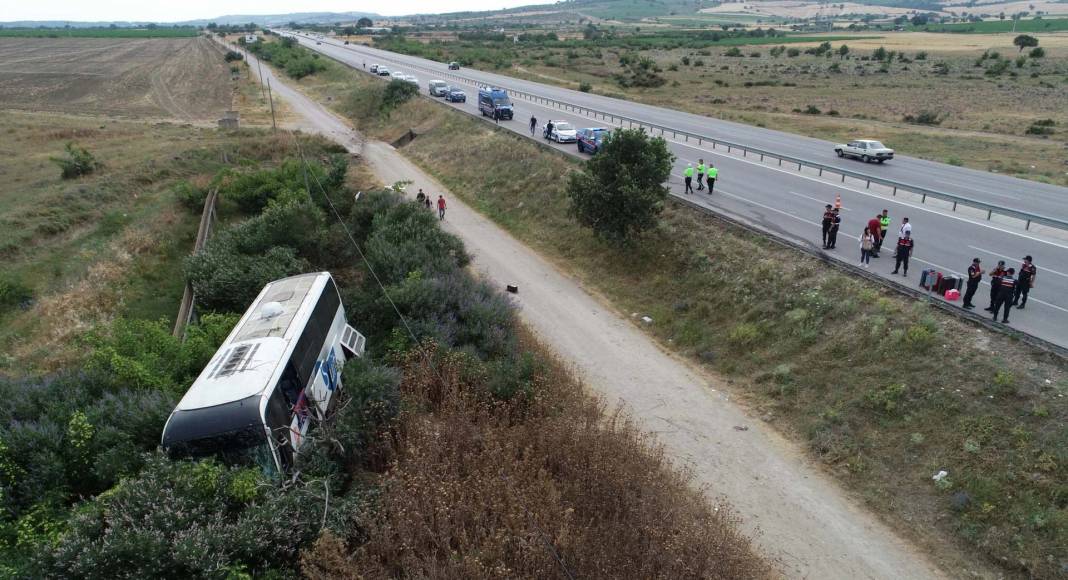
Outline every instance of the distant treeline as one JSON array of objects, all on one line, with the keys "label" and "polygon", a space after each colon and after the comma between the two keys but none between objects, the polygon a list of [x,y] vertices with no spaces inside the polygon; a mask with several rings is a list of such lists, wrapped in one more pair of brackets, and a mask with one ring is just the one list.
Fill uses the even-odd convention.
[{"label": "distant treeline", "polygon": [[199,29],[192,27],[169,27],[149,26],[141,28],[104,27],[96,28],[0,28],[0,37],[44,37],[51,38],[68,37],[91,38],[160,38],[193,37],[199,35]]}]

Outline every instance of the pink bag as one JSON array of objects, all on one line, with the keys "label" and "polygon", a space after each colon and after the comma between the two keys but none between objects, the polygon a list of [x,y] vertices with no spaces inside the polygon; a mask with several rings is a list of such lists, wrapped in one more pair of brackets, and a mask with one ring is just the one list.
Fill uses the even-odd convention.
[{"label": "pink bag", "polygon": [[960,291],[956,289],[951,289],[946,291],[945,298],[950,301],[955,301],[960,299]]}]

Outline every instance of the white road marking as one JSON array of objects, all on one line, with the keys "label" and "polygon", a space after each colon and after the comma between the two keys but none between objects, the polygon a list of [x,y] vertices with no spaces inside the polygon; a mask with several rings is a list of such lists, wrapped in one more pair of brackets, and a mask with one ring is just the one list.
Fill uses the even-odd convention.
[{"label": "white road marking", "polygon": [[[805,198],[820,203],[834,203],[825,201],[827,200],[822,200],[797,192],[792,191],[788,191],[790,194]],[[843,205],[841,209],[845,211],[851,211],[851,209]]]},{"label": "white road marking", "polygon": [[976,187],[972,185],[967,185],[945,180],[935,179],[936,182],[948,185],[970,189],[991,195],[1016,200],[1020,200],[1019,196],[1010,195],[992,191],[985,189]]},{"label": "white road marking", "polygon": [[[998,253],[982,248],[974,246],[968,246],[969,248],[995,256],[1009,260],[1018,260],[1022,261],[1022,258],[1018,257],[1013,257]],[[1064,273],[1044,267],[1043,266],[1042,271],[1068,278],[1068,274]]]}]

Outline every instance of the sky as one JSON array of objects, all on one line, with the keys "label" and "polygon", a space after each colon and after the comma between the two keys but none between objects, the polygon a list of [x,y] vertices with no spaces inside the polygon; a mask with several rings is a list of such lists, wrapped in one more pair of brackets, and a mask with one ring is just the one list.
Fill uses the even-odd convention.
[{"label": "sky", "polygon": [[551,0],[433,0],[305,0],[298,3],[291,0],[229,0],[222,2],[215,0],[88,0],[0,0],[0,21],[39,20],[102,21],[145,21],[168,22],[210,18],[228,14],[281,14],[295,12],[344,12],[351,11],[372,12],[389,16],[423,13],[435,13],[471,10],[491,10],[538,3]]}]

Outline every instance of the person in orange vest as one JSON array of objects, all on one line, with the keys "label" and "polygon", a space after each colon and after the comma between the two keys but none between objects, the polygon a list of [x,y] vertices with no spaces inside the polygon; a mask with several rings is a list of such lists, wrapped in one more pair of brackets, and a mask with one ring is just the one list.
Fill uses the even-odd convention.
[{"label": "person in orange vest", "polygon": [[1028,255],[1023,258],[1024,261],[1020,269],[1018,279],[1013,298],[1012,304],[1020,309],[1024,309],[1030,289],[1033,287],[1037,274],[1037,268],[1034,266],[1032,256]]},{"label": "person in orange vest", "polygon": [[997,295],[992,312],[993,312],[993,320],[997,321],[999,310],[1004,307],[1002,323],[1009,323],[1009,313],[1011,309],[1011,304],[1016,288],[1016,281],[1014,277],[1015,271],[1013,268],[1009,268],[1005,274],[999,278],[998,289]]},{"label": "person in orange vest", "polygon": [[991,278],[990,305],[985,310],[989,312],[993,311],[999,287],[1000,279],[1006,272],[1004,260],[999,260],[996,267],[989,273]]},{"label": "person in orange vest", "polygon": [[439,197],[437,201],[437,204],[439,216],[439,220],[443,220],[445,215],[446,207],[446,202],[443,196],[439,194]]}]

